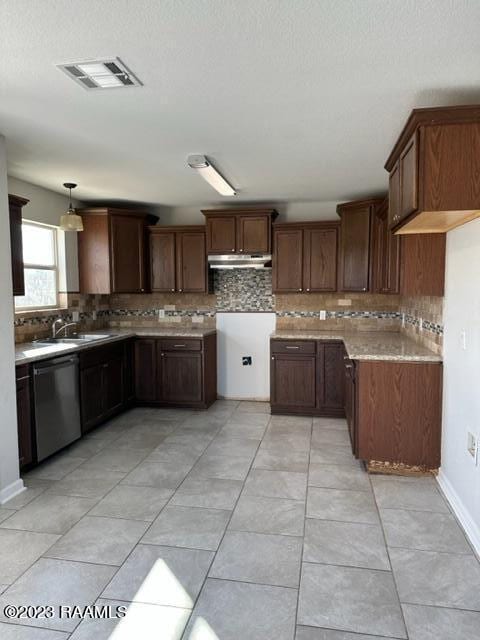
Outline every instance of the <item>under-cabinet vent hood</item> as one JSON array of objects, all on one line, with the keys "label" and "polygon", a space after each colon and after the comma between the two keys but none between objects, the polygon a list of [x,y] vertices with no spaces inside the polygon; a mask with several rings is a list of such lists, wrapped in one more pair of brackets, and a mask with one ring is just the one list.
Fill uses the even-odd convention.
[{"label": "under-cabinet vent hood", "polygon": [[253,269],[262,269],[271,267],[272,256],[269,254],[252,254],[248,255],[244,254],[227,254],[223,255],[208,255],[208,264],[213,269],[244,269],[248,268]]}]

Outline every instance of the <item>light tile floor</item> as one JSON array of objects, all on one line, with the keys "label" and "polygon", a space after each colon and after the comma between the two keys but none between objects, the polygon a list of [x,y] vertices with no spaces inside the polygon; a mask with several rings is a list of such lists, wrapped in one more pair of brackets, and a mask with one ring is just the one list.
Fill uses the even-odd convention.
[{"label": "light tile floor", "polygon": [[[480,627],[480,566],[433,478],[369,477],[350,452],[345,420],[270,416],[268,403],[219,401],[206,412],[138,408],[116,418],[25,476],[27,490],[0,509],[0,637],[4,640],[240,640],[376,640],[391,638],[417,640],[477,640]],[[122,619],[96,619],[58,616],[58,605],[128,607]],[[54,618],[6,619],[5,605],[51,605],[56,607]]]}]

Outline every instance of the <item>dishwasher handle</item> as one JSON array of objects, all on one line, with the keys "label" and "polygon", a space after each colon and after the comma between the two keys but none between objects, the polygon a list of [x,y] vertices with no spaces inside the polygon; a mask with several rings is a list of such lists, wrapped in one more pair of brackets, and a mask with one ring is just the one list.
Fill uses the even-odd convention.
[{"label": "dishwasher handle", "polygon": [[60,357],[41,364],[35,365],[33,371],[35,376],[44,374],[49,373],[53,370],[64,368],[78,363],[78,356],[71,356],[69,357]]}]

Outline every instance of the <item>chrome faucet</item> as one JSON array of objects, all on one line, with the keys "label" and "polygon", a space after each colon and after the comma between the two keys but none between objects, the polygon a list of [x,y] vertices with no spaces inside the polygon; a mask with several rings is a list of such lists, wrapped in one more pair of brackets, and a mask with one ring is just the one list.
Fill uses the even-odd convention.
[{"label": "chrome faucet", "polygon": [[[63,319],[60,317],[54,321],[52,325],[52,338],[56,338],[61,331],[65,331],[65,338],[67,335],[67,331],[68,327],[73,327],[79,328],[76,322],[65,323]],[[61,325],[58,329],[57,326],[59,324]]]}]

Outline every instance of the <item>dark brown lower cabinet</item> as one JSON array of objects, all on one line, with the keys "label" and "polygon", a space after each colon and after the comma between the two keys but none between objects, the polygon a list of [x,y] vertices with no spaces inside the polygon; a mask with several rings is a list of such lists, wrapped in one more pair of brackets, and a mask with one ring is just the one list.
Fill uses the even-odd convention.
[{"label": "dark brown lower cabinet", "polygon": [[271,413],[276,413],[341,417],[344,413],[344,388],[343,345],[341,341],[315,341],[271,340],[271,380]]},{"label": "dark brown lower cabinet", "polygon": [[357,361],[354,367],[354,391],[353,406],[354,452],[357,457],[363,460],[396,463],[436,470],[440,465],[442,390],[442,363],[414,362],[393,362]]},{"label": "dark brown lower cabinet", "polygon": [[124,382],[126,369],[131,367],[131,363],[126,362],[125,344],[119,343],[109,346],[93,348],[80,353],[80,393],[82,433],[87,432],[120,411],[128,405],[129,401]]},{"label": "dark brown lower cabinet", "polygon": [[135,378],[136,398],[139,403],[176,406],[181,407],[206,408],[216,400],[216,334],[211,334],[201,339],[185,338],[174,339],[160,338],[138,338],[135,343]]},{"label": "dark brown lower cabinet", "polygon": [[356,436],[357,432],[356,425],[356,404],[355,381],[355,362],[348,359],[345,351],[344,365],[345,385],[344,387],[345,415],[348,427],[352,450],[355,456],[358,457],[357,444],[357,440]]},{"label": "dark brown lower cabinet", "polygon": [[34,458],[33,450],[31,401],[30,388],[30,378],[28,365],[21,365],[16,368],[16,389],[17,411],[18,438],[19,460],[19,464],[21,469],[26,467],[32,463]]}]

